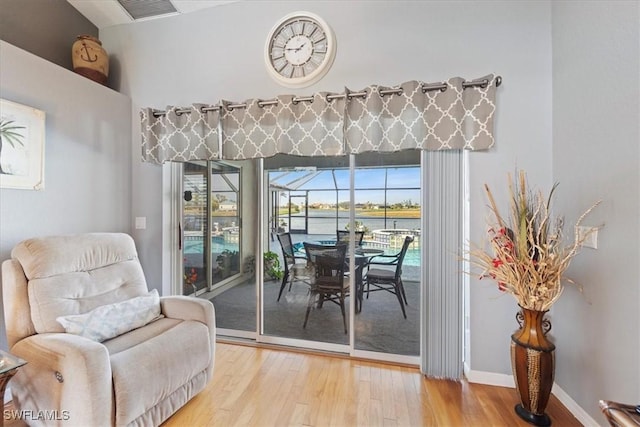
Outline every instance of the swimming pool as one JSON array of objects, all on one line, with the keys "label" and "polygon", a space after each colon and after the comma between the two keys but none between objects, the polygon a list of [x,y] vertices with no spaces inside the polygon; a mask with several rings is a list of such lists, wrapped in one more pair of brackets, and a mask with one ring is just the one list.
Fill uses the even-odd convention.
[{"label": "swimming pool", "polygon": [[[225,242],[224,240],[214,237],[213,237],[211,241],[211,249],[212,253],[221,253],[226,250],[233,251],[239,251],[239,244],[232,242]],[[185,240],[184,244],[183,253],[186,254],[202,254],[204,250],[203,245],[203,240],[200,238],[192,239],[194,238]]]},{"label": "swimming pool", "polygon": [[[404,266],[419,266],[421,258],[420,257],[420,247],[408,247],[403,263]],[[300,254],[304,255],[304,246],[303,242],[294,243],[294,251]],[[393,255],[397,254],[400,250],[400,248],[384,248],[384,255]],[[336,240],[315,240],[322,244],[334,244]],[[375,247],[373,246],[368,246],[365,241],[363,247]]]},{"label": "swimming pool", "polygon": [[[219,238],[214,237],[212,238],[211,247],[212,253],[219,254],[226,250],[233,251],[237,251],[239,247],[238,243],[226,242]],[[203,254],[203,243],[202,239],[189,239],[184,242],[183,254]],[[403,264],[407,266],[419,266],[421,261],[420,254],[420,248],[410,247],[407,251]],[[296,251],[302,254],[304,253],[304,247],[302,242],[293,243]],[[395,254],[400,250],[397,248],[385,248],[385,254],[390,255]],[[326,240],[317,240],[321,243],[333,243],[336,241]]]}]

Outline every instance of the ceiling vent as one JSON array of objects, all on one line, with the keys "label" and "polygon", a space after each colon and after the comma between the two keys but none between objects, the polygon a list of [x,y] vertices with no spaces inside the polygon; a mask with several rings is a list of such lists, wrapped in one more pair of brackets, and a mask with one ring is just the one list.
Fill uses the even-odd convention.
[{"label": "ceiling vent", "polygon": [[170,0],[117,0],[134,20],[142,19],[177,13],[176,9]]}]

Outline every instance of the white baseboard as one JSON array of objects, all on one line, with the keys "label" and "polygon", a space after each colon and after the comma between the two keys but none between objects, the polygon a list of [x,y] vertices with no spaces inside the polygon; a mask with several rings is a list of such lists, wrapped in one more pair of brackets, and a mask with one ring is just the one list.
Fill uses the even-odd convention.
[{"label": "white baseboard", "polygon": [[598,422],[595,420],[564,391],[561,387],[554,383],[552,390],[552,394],[554,394],[563,405],[585,426],[599,426]]},{"label": "white baseboard", "polygon": [[475,383],[487,385],[506,387],[511,388],[515,388],[515,383],[514,379],[512,375],[501,374],[489,372],[471,370],[467,368],[466,363],[464,371],[467,379],[470,383]]},{"label": "white baseboard", "polygon": [[[469,383],[475,383],[487,385],[515,388],[515,382],[512,375],[501,374],[489,372],[471,370],[465,362],[464,369],[465,375]],[[560,387],[554,382],[552,393],[576,418],[580,422],[585,426],[598,426],[599,424],[581,407]]]}]

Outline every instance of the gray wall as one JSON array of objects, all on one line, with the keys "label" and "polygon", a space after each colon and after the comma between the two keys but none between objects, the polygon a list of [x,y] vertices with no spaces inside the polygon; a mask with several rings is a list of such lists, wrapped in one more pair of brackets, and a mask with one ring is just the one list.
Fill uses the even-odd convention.
[{"label": "gray wall", "polygon": [[69,3],[65,0],[0,0],[0,39],[12,44],[67,69],[72,70],[71,49],[77,35],[85,34],[98,36],[98,29]]},{"label": "gray wall", "polygon": [[568,274],[583,286],[582,292],[570,286],[552,311],[557,347],[557,367],[556,382],[599,422],[606,424],[597,407],[598,399],[609,399],[636,404],[640,398],[640,273],[639,269],[640,253],[638,238],[640,234],[640,62],[640,5],[637,1],[615,2],[594,2],[554,1],[553,6],[553,180],[559,182],[557,211],[565,213],[567,218],[575,218],[595,200],[602,199],[603,203],[588,220],[589,225],[605,224],[599,234],[598,249],[585,249],[572,265]]},{"label": "gray wall", "polygon": [[[25,238],[45,235],[108,231],[130,232],[131,194],[131,104],[129,98],[0,40],[0,56],[2,63],[0,78],[0,93],[2,98],[42,110],[46,113],[45,138],[45,174],[44,191],[8,189],[0,189],[0,261],[7,260],[14,245]],[[3,321],[0,348],[7,348]]]},{"label": "gray wall", "polygon": [[[114,81],[119,82],[119,90],[131,96],[135,109],[144,106],[163,108],[167,105],[188,105],[194,102],[214,103],[221,99],[267,98],[286,93],[307,94],[319,91],[342,91],[345,86],[357,90],[369,84],[393,85],[413,79],[431,82],[458,76],[474,78],[493,72],[503,75],[504,83],[498,90],[497,141],[495,148],[485,153],[471,153],[471,239],[480,242],[485,236],[486,200],[481,187],[486,182],[503,195],[506,184],[506,174],[517,166],[528,170],[531,182],[549,188],[551,183],[551,9],[548,2],[530,1],[508,2],[334,2],[324,1],[286,2],[257,2],[245,1],[182,16],[108,28],[99,33],[104,45],[121,67]],[[268,32],[278,19],[288,13],[301,9],[320,14],[332,27],[339,42],[334,66],[321,81],[306,89],[292,90],[278,86],[267,74],[263,61],[263,49]],[[509,338],[515,327],[516,303],[509,297],[498,298],[496,286],[485,281],[471,283],[471,369],[506,374],[510,373]],[[160,275],[162,264],[161,237],[163,233],[161,167],[141,163],[133,159],[133,216],[147,216],[147,228],[136,239],[145,255],[145,269],[148,275]],[[507,204],[505,196],[498,201]]]}]

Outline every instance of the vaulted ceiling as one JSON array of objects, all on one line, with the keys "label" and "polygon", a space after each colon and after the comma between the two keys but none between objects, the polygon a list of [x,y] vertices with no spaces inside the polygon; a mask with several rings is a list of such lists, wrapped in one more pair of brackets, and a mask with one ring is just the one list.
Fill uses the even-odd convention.
[{"label": "vaulted ceiling", "polygon": [[236,2],[241,0],[66,0],[90,21],[100,29],[116,25],[151,19],[158,19],[179,14],[191,13],[202,9],[219,6],[224,4]]}]

